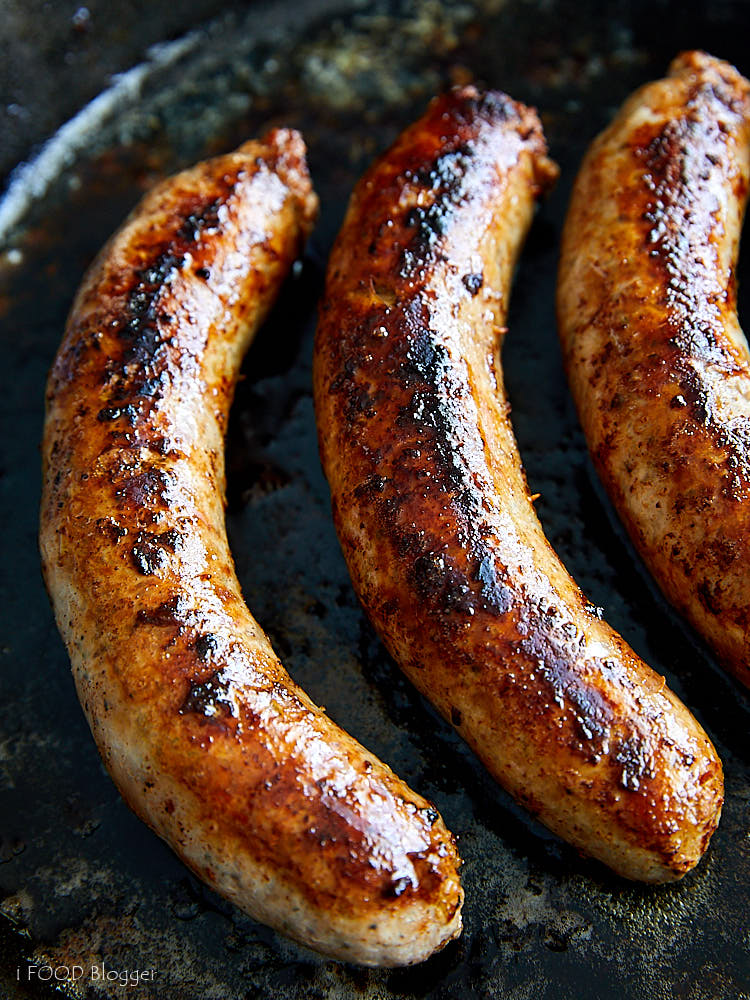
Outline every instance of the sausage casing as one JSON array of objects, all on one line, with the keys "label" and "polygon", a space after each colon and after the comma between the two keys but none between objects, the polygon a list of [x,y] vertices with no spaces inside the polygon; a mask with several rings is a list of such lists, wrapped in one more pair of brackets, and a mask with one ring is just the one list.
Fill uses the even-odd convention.
[{"label": "sausage casing", "polygon": [[499,782],[555,832],[627,877],[655,882],[679,877],[699,860],[718,821],[723,793],[721,764],[701,727],[655,673],[599,618],[550,548],[535,514],[510,423],[499,356],[512,271],[539,194],[555,176],[536,114],[504,95],[465,88],[439,98],[359,182],[332,254],[315,347],[314,384],[322,461],[331,489],[334,519],[357,593],[388,649],[411,680],[457,728]]},{"label": "sausage casing", "polygon": [[264,139],[175,176],[149,193],[93,263],[78,294],[48,384],[40,538],[45,578],[73,665],[77,690],[107,768],[131,807],[213,888],[271,926],[328,955],[366,964],[399,965],[421,960],[459,933],[461,900],[455,844],[434,808],[338,727],[290,680],[242,599],[225,533],[223,436],[240,360],[311,228],[317,210],[299,134],[276,129]]}]

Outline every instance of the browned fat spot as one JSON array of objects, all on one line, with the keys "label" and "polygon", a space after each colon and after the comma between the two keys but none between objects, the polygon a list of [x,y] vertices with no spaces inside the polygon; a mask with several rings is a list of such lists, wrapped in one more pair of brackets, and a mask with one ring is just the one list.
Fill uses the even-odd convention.
[{"label": "browned fat spot", "polygon": [[[521,106],[506,94],[499,91],[478,91],[474,86],[468,86],[451,92],[444,100],[459,125],[476,127],[477,121],[485,120],[493,124],[508,122],[521,123]],[[439,104],[436,110],[440,110]]]},{"label": "browned fat spot", "polygon": [[477,295],[483,286],[484,280],[483,273],[478,272],[464,274],[462,277],[462,283],[469,293],[473,296]]},{"label": "browned fat spot", "polygon": [[344,415],[347,423],[353,424],[362,416],[374,417],[376,413],[375,404],[375,400],[368,387],[364,386],[357,386],[352,388],[346,395],[344,403]]},{"label": "browned fat spot", "polygon": [[418,813],[428,827],[432,827],[437,822],[440,817],[438,812],[432,805],[428,805],[418,810]]},{"label": "browned fat spot", "polygon": [[182,545],[182,535],[175,529],[168,529],[167,531],[160,533],[142,531],[138,533],[131,551],[132,560],[137,570],[144,575],[152,575],[167,567],[169,563],[169,557],[168,552],[176,553]]},{"label": "browned fat spot", "polygon": [[150,437],[148,444],[149,448],[156,453],[164,457],[170,456],[177,457],[181,454],[174,446],[172,441],[168,438],[163,436]]},{"label": "browned fat spot", "polygon": [[131,426],[135,425],[138,414],[138,408],[132,404],[128,404],[124,406],[112,406],[101,408],[97,414],[97,420],[100,422],[110,422],[121,418],[125,418]]},{"label": "browned fat spot", "polygon": [[167,627],[173,626],[180,627],[193,623],[195,612],[187,597],[183,594],[179,593],[153,608],[139,610],[136,617],[137,624],[162,626]]},{"label": "browned fat spot", "polygon": [[118,394],[135,389],[134,382],[157,378],[165,369],[169,353],[167,338],[171,336],[171,317],[166,314],[161,304],[165,291],[171,284],[175,276],[184,266],[185,254],[174,245],[169,245],[155,256],[149,265],[133,272],[133,285],[127,296],[122,318],[116,333],[123,343],[123,354],[118,370]]},{"label": "browned fat spot", "polygon": [[128,529],[124,527],[111,517],[99,518],[96,522],[97,529],[113,543],[117,543],[128,534]]},{"label": "browned fat spot", "polygon": [[174,553],[178,552],[182,548],[184,541],[184,537],[178,529],[174,528],[170,528],[164,532],[160,533],[157,537],[159,543]]},{"label": "browned fat spot", "polygon": [[431,551],[419,556],[413,563],[410,569],[411,582],[420,598],[439,608],[442,613],[449,614],[454,611],[461,613],[471,613],[475,602],[470,584],[465,575],[456,566],[451,556],[444,553]]},{"label": "browned fat spot", "polygon": [[224,647],[224,643],[221,637],[212,633],[203,633],[198,636],[195,641],[195,651],[200,660],[207,662],[211,661]]},{"label": "browned fat spot", "polygon": [[132,561],[134,566],[141,575],[153,575],[166,568],[168,564],[168,557],[162,548],[157,545],[146,543],[140,543],[133,546],[131,550]]},{"label": "browned fat spot", "polygon": [[[434,899],[438,892],[441,885],[445,880],[445,876],[437,863],[428,860],[419,855],[410,854],[409,857],[416,871],[416,879],[412,879],[409,884],[403,886],[400,893],[389,893],[392,897],[408,893],[409,897],[428,900]],[[401,880],[401,875],[392,884]]]},{"label": "browned fat spot", "polygon": [[232,685],[230,680],[226,676],[222,667],[207,678],[200,681],[190,683],[188,693],[179,708],[179,714],[198,714],[207,718],[236,716],[238,711],[236,700],[230,693]]},{"label": "browned fat spot", "polygon": [[397,876],[390,881],[384,884],[381,890],[381,895],[386,899],[398,898],[406,892],[418,888],[419,884],[418,880],[410,874]]},{"label": "browned fat spot", "polygon": [[405,177],[407,182],[419,188],[426,188],[432,196],[429,203],[416,205],[408,210],[404,218],[404,227],[415,231],[402,253],[398,274],[400,278],[407,279],[413,276],[416,270],[439,256],[439,248],[443,238],[449,230],[457,208],[467,197],[466,177],[474,154],[472,146],[465,142],[454,148],[449,148],[441,152],[428,167],[415,171],[407,171]]},{"label": "browned fat spot", "polygon": [[366,501],[374,499],[380,494],[382,494],[388,482],[386,477],[376,474],[371,474],[366,481],[355,488],[354,494],[357,499]]},{"label": "browned fat spot", "polygon": [[139,507],[148,507],[159,506],[166,509],[169,505],[171,498],[171,492],[175,484],[175,475],[166,470],[158,469],[147,469],[126,480],[115,492],[115,496],[119,501]]},{"label": "browned fat spot", "polygon": [[145,378],[140,384],[135,384],[133,388],[138,395],[154,400],[162,398],[167,390],[170,380],[167,370],[163,370],[157,375]]},{"label": "browned fat spot", "polygon": [[222,179],[223,190],[209,202],[194,204],[190,211],[186,214],[177,231],[177,239],[187,244],[192,244],[202,240],[204,235],[219,233],[221,228],[221,214],[222,208],[228,201],[237,181],[237,177],[230,174],[225,174]]}]

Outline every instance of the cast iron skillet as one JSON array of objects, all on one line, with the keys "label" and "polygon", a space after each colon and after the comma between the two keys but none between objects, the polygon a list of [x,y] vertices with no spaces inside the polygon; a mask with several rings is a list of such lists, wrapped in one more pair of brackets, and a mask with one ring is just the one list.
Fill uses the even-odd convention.
[{"label": "cast iron skillet", "polygon": [[[433,0],[293,3],[228,15],[153,55],[61,130],[0,203],[4,248],[0,257],[3,368],[1,509],[5,534],[1,602],[7,616],[0,675],[0,882],[4,991],[8,997],[51,997],[35,967],[154,971],[154,977],[124,991],[115,980],[64,987],[70,996],[160,998],[571,998],[733,998],[749,996],[750,766],[747,738],[750,702],[664,602],[624,537],[591,470],[561,369],[552,309],[557,249],[569,189],[585,147],[633,87],[662,74],[681,48],[702,47],[750,72],[743,5],[715,2],[687,15],[679,3],[615,4],[476,0],[444,5]],[[415,970],[367,971],[327,961],[284,940],[212,894],[130,813],[104,772],[75,696],[67,662],[40,579],[36,541],[43,386],[76,287],[90,259],[148,185],[186,163],[233,146],[273,124],[294,125],[304,131],[323,212],[305,259],[247,360],[232,416],[228,453],[230,537],[247,600],[286,665],[317,702],[437,806],[460,839],[466,900],[464,936]],[[647,888],[622,882],[551,836],[510,801],[447,726],[404,680],[381,646],[355,600],[330,520],[328,493],[318,463],[310,384],[312,338],[326,258],[352,186],[368,163],[441,87],[471,79],[538,106],[562,179],[538,215],[516,278],[504,360],[517,437],[544,527],[568,568],[609,620],[686,701],[713,737],[726,768],[727,801],[720,829],[699,869],[676,886]]]}]

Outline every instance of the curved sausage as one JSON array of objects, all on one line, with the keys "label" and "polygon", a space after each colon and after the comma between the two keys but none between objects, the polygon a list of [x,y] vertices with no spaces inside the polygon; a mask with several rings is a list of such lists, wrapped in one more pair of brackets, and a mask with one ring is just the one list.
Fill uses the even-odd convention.
[{"label": "curved sausage", "polygon": [[550,829],[628,878],[658,881],[679,877],[699,860],[718,821],[723,791],[721,765],[705,733],[659,677],[596,614],[552,551],[536,518],[509,419],[499,356],[513,267],[538,195],[555,177],[536,114],[504,95],[466,88],[439,98],[358,184],[333,252],[316,341],[314,380],[322,462],[331,487],[334,518],[356,590],[386,646],[407,675],[469,743],[496,779]]},{"label": "curved sausage", "polygon": [[637,549],[668,599],[697,629],[740,680],[750,685],[750,377],[750,352],[737,320],[735,267],[750,174],[750,84],[730,65],[698,51],[677,57],[667,78],[648,85],[634,94],[588,152],[577,179],[565,224],[558,288],[559,329],[571,387],[596,468]]},{"label": "curved sausage", "polygon": [[91,266],[76,299],[48,384],[41,533],[44,575],[71,658],[77,690],[106,766],[128,803],[207,884],[258,919],[311,947],[341,959],[372,965],[401,965],[422,960],[461,931],[456,848],[435,809],[337,726],[290,680],[242,599],[225,533],[223,436],[241,357],[311,228],[317,210],[298,133],[281,129],[226,156],[203,163],[161,184],[145,198]]}]

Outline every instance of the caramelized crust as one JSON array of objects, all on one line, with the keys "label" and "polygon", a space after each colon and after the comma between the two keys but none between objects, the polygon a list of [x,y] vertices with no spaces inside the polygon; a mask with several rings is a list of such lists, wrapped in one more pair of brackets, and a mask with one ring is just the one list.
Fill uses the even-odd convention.
[{"label": "caramelized crust", "polygon": [[558,285],[559,328],[569,379],[594,462],[612,500],[644,560],[667,597],[715,649],[722,661],[746,684],[750,684],[750,355],[736,312],[735,266],[750,174],[750,85],[733,67],[698,51],[676,58],[666,79],[647,85],[629,99],[611,125],[591,146],[576,182],[565,227]]},{"label": "caramelized crust", "polygon": [[589,605],[548,544],[535,515],[510,423],[499,355],[514,264],[538,196],[555,178],[536,114],[503,95],[466,88],[439,98],[360,181],[331,258],[316,343],[315,398],[323,465],[330,484],[335,522],[356,590],[388,649],[408,676],[465,738],[498,781],[554,831],[628,878],[656,881],[678,878],[699,860],[718,821],[723,793],[721,765],[706,735],[682,704]]},{"label": "caramelized crust", "polygon": [[289,678],[242,600],[225,534],[223,436],[240,360],[312,226],[317,209],[298,133],[279,129],[227,156],[204,163],[165,182],[148,195],[100,254],[79,291],[48,384],[41,533],[44,574],[73,666],[78,693],[106,765],[130,806],[213,888],[271,926],[334,957],[367,964],[398,965],[422,960],[461,931],[456,846],[434,808],[326,717]]}]

